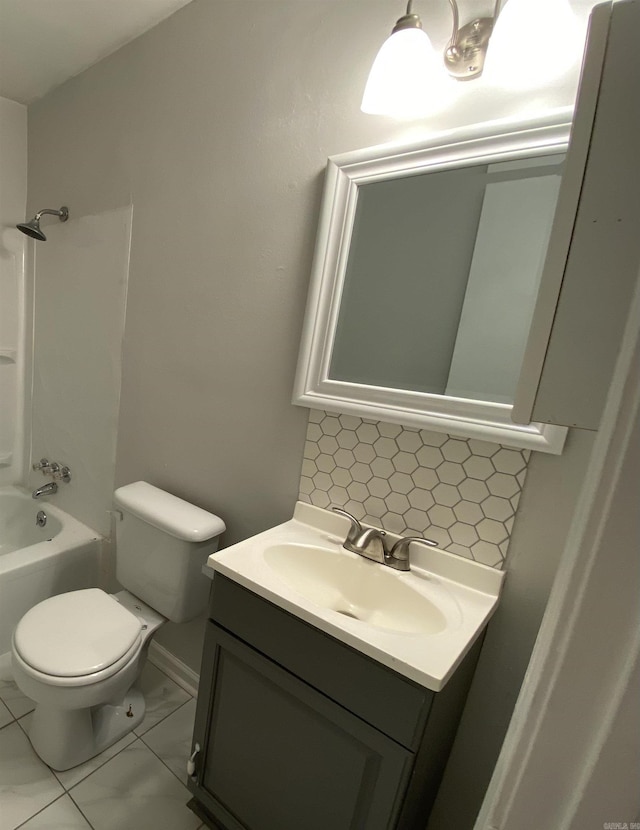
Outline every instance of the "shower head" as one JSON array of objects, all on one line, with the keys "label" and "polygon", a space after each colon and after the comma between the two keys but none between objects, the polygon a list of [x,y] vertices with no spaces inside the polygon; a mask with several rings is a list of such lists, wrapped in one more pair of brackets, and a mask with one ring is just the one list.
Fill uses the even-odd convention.
[{"label": "shower head", "polygon": [[58,210],[48,209],[44,209],[38,212],[33,219],[25,223],[16,224],[17,229],[30,237],[40,241],[46,241],[46,236],[40,227],[40,219],[43,214],[49,214],[58,216],[61,222],[66,222],[69,217],[69,211],[67,207],[63,206]]},{"label": "shower head", "polygon": [[17,229],[34,239],[41,241],[46,241],[46,236],[40,228],[38,219],[35,218],[26,223],[21,223],[16,225]]}]

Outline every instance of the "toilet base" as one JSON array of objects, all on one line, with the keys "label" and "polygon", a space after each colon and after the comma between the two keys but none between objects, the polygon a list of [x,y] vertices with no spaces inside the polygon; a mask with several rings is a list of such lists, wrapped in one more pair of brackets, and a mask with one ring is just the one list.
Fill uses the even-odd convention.
[{"label": "toilet base", "polygon": [[132,687],[118,704],[106,704],[88,709],[70,710],[56,709],[38,704],[35,709],[29,730],[29,738],[36,753],[52,769],[62,771],[72,768],[94,757],[119,740],[139,725],[145,715],[145,703],[143,695]]}]

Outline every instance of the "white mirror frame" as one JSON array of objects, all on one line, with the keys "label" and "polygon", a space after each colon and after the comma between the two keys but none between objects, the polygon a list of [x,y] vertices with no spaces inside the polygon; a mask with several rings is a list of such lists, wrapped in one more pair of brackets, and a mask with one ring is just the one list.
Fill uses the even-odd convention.
[{"label": "white mirror frame", "polygon": [[562,452],[567,431],[565,427],[535,423],[524,426],[511,422],[509,405],[333,380],[328,376],[358,196],[359,187],[365,184],[464,166],[499,162],[567,152],[572,110],[564,109],[545,119],[515,124],[495,122],[431,136],[426,142],[397,145],[382,145],[331,157],[328,161],[322,207],[292,403],[303,406],[494,442],[510,446],[558,454]]}]

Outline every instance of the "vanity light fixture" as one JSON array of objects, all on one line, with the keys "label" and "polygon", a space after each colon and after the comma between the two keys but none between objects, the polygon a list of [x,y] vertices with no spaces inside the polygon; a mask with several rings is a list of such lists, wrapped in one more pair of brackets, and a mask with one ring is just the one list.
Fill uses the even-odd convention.
[{"label": "vanity light fixture", "polygon": [[[413,12],[413,0],[408,0],[406,14],[398,20],[390,36],[381,47],[370,71],[361,106],[362,112],[400,117],[420,117],[436,110],[445,103],[451,91],[452,79],[460,81],[472,80],[482,74],[489,53],[492,81],[510,86],[530,87],[532,78],[538,84],[566,70],[575,60],[579,46],[579,28],[569,6],[569,0],[508,0],[505,7],[509,12],[498,20],[504,0],[496,0],[493,17],[476,18],[460,28],[457,0],[449,0],[453,18],[452,34],[444,53],[444,60],[440,60],[423,27],[419,15]],[[522,46],[525,31],[527,44],[535,43],[537,54],[544,54],[544,61],[532,61],[530,48]],[[487,52],[491,38],[492,48]]]},{"label": "vanity light fixture", "polygon": [[[570,68],[582,54],[585,36],[567,0],[509,0],[494,21],[494,27],[484,69],[485,80],[492,84],[498,84],[506,89],[526,89],[542,85],[560,76]],[[525,30],[529,44],[536,44],[536,53],[544,58],[535,61],[523,48],[522,34]]]}]

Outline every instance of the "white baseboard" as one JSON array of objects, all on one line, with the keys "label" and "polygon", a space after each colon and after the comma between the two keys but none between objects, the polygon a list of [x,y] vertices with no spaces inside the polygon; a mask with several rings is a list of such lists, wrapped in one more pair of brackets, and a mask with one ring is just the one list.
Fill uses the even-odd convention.
[{"label": "white baseboard", "polygon": [[199,675],[165,648],[153,640],[150,645],[148,657],[149,661],[168,676],[192,696],[197,697],[199,679]]}]

